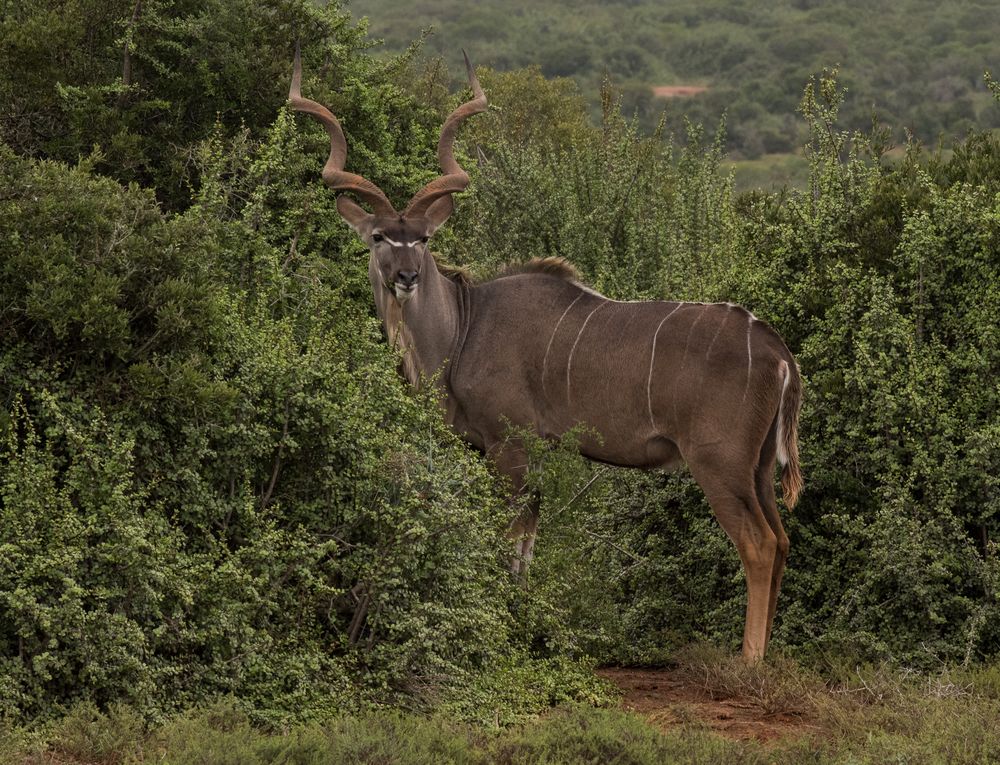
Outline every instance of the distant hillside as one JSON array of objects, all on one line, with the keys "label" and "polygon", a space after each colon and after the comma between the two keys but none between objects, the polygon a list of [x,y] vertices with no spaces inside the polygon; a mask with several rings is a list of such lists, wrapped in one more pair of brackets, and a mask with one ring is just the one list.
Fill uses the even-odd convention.
[{"label": "distant hillside", "polygon": [[[637,113],[648,128],[655,124],[665,108],[673,122],[685,114],[712,127],[724,110],[728,113],[729,146],[736,158],[754,159],[766,154],[792,151],[799,146],[802,126],[795,112],[806,79],[826,66],[840,65],[840,81],[850,89],[843,116],[849,127],[868,128],[873,107],[901,141],[906,128],[927,143],[965,133],[969,126],[1000,127],[1000,108],[984,88],[983,71],[1000,69],[1000,12],[995,1],[862,0],[778,0],[767,5],[753,0],[605,0],[478,0],[354,0],[350,7],[356,17],[368,16],[373,37],[384,38],[389,51],[402,50],[431,25],[436,30],[426,43],[427,54],[442,54],[457,73],[461,48],[467,48],[476,63],[504,70],[538,64],[547,76],[572,76],[596,108],[600,80],[606,71],[625,100],[626,111]],[[676,88],[706,88],[691,95]]]}]

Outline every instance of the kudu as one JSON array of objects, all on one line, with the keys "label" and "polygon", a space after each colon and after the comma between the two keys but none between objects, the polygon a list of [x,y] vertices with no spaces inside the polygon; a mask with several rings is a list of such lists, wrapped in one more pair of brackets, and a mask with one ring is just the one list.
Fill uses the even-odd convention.
[{"label": "kudu", "polygon": [[[466,66],[474,98],[457,108],[444,122],[437,150],[443,174],[422,188],[399,213],[379,188],[363,177],[344,171],[347,144],[337,118],[323,106],[300,95],[301,61],[297,50],[290,94],[290,108],[316,116],[330,136],[331,150],[321,176],[332,189],[351,193],[372,207],[371,214],[343,195],[336,200],[339,213],[370,248],[369,273],[377,310],[391,343],[401,350],[404,374],[413,385],[437,373],[449,424],[475,446],[492,456],[520,492],[527,464],[522,444],[508,437],[511,425],[531,428],[543,437],[554,437],[581,423],[585,425],[580,451],[590,459],[621,466],[672,468],[686,462],[726,533],[735,543],[745,569],[748,592],[743,654],[751,660],[764,656],[789,545],[777,508],[773,477],[776,460],[784,466],[781,477],[785,504],[793,507],[802,486],[798,463],[797,428],[801,389],[797,364],[777,332],[737,305],[655,301],[623,302],[608,299],[582,285],[566,262],[550,258],[533,261],[480,285],[441,270],[428,249],[428,240],[453,210],[452,195],[465,189],[470,179],[454,159],[453,144],[461,121],[487,109],[487,100],[466,57]],[[531,508],[511,528],[520,548],[515,568],[530,561],[538,517]]]}]

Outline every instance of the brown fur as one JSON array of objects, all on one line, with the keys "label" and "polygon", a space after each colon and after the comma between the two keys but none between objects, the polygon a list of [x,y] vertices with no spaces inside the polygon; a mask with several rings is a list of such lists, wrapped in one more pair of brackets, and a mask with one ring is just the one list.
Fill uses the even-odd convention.
[{"label": "brown fur", "polygon": [[[583,285],[584,281],[576,267],[564,258],[556,256],[538,257],[522,262],[513,262],[505,264],[494,278],[501,278],[522,274],[547,274],[574,283]],[[451,264],[443,260],[441,255],[437,253],[432,253],[436,265],[440,273],[452,282],[465,286],[472,286],[479,283],[473,276],[471,271],[468,267]]]}]

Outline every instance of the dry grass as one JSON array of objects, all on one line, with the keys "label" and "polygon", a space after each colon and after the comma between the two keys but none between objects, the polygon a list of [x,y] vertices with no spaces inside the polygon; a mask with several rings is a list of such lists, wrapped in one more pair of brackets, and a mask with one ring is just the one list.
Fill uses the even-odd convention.
[{"label": "dry grass", "polygon": [[712,647],[695,645],[676,654],[677,671],[712,699],[737,699],[756,706],[763,715],[783,713],[801,715],[808,718],[815,732],[805,741],[790,741],[773,751],[774,762],[793,762],[806,750],[818,762],[868,762],[965,763],[1000,762],[1000,666],[971,669],[945,667],[929,674],[888,664],[831,670],[826,678],[781,655],[771,655],[766,662],[750,663]]},{"label": "dry grass", "polygon": [[823,680],[818,676],[804,671],[793,661],[778,654],[770,655],[767,661],[748,663],[740,655],[732,655],[710,645],[692,645],[676,653],[677,673],[702,689],[707,697],[713,699],[739,699],[756,705],[763,714],[808,714],[815,708],[815,696],[824,690]]}]

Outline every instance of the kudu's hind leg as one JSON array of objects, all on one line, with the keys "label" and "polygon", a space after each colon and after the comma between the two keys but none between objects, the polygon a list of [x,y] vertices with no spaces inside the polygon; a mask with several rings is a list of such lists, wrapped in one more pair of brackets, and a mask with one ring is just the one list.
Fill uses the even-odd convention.
[{"label": "kudu's hind leg", "polygon": [[785,563],[788,559],[788,536],[785,532],[785,528],[781,523],[781,516],[778,512],[778,500],[774,490],[774,469],[777,459],[777,419],[775,419],[761,449],[754,476],[754,482],[761,510],[777,541],[777,548],[771,573],[771,591],[767,608],[767,643],[771,642],[771,629],[774,625],[774,615],[778,605],[778,593],[781,589],[781,578],[785,571]]},{"label": "kudu's hind leg", "polygon": [[688,462],[694,476],[705,492],[709,502],[721,526],[736,546],[744,568],[747,587],[747,607],[742,651],[747,660],[756,660],[763,658],[770,629],[770,606],[773,575],[777,553],[777,537],[767,520],[756,495],[752,467],[748,465],[728,465],[716,454],[698,454]]},{"label": "kudu's hind leg", "polygon": [[768,467],[763,464],[757,469],[757,497],[766,520],[778,542],[774,558],[774,565],[771,569],[771,593],[767,608],[767,642],[771,641],[771,629],[774,625],[774,615],[778,605],[778,593],[781,589],[781,578],[785,571],[785,563],[788,559],[788,536],[785,532],[785,528],[781,523],[781,516],[778,512],[778,500],[774,491],[774,461]]}]

